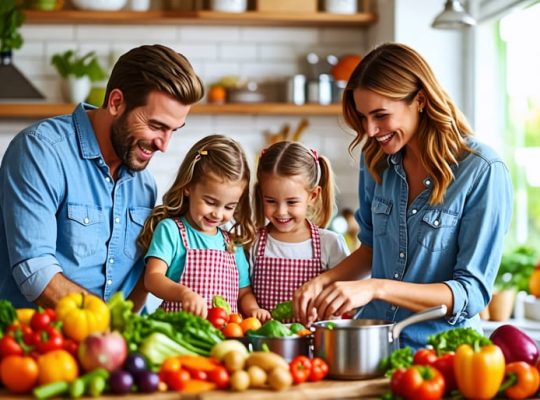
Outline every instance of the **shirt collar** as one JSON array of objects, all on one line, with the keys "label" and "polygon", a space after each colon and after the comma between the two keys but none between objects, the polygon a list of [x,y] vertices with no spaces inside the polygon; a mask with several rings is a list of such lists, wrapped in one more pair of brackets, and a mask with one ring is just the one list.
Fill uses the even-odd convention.
[{"label": "shirt collar", "polygon": [[76,108],[72,114],[75,130],[78,140],[81,153],[83,158],[90,159],[97,158],[102,156],[93,127],[87,114],[86,111],[98,108],[85,103],[80,103]]}]

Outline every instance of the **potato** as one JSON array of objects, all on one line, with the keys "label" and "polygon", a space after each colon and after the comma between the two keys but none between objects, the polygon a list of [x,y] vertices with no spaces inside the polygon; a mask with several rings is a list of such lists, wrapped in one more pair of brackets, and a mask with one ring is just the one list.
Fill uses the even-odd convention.
[{"label": "potato", "polygon": [[288,369],[289,366],[286,360],[278,354],[271,352],[256,351],[251,353],[248,357],[246,361],[246,366],[249,367],[255,365],[263,369],[267,373],[277,367]]},{"label": "potato", "polygon": [[250,384],[250,380],[249,376],[247,372],[243,370],[238,370],[233,373],[230,378],[230,386],[232,390],[237,391],[244,391],[249,388]]},{"label": "potato", "polygon": [[227,370],[232,373],[233,372],[244,369],[245,362],[247,357],[247,355],[242,352],[235,350],[233,350],[226,353],[222,361]]},{"label": "potato", "polygon": [[250,380],[250,387],[261,387],[265,386],[267,379],[267,373],[260,367],[256,365],[251,365],[247,370]]},{"label": "potato", "polygon": [[272,370],[268,376],[268,382],[271,387],[275,390],[282,390],[286,389],[292,385],[293,381],[292,376],[289,369],[285,369],[280,367],[277,367]]},{"label": "potato", "polygon": [[228,339],[230,340],[225,340],[214,345],[211,351],[211,356],[219,361],[222,361],[223,357],[230,351],[234,350],[243,353],[247,356],[248,354],[248,350],[240,341],[232,339]]}]

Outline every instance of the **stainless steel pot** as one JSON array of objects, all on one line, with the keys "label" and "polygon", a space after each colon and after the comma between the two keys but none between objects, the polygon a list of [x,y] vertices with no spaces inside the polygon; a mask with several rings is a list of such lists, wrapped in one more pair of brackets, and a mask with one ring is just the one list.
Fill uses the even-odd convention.
[{"label": "stainless steel pot", "polygon": [[314,355],[325,360],[329,366],[329,376],[340,379],[365,379],[382,375],[378,368],[382,359],[388,356],[395,350],[399,348],[399,335],[406,326],[423,321],[442,317],[446,315],[447,309],[445,305],[440,305],[415,314],[397,323],[390,321],[362,319],[321,321],[313,324],[314,330]]},{"label": "stainless steel pot", "polygon": [[305,336],[275,337],[248,337],[253,351],[264,350],[267,346],[269,350],[278,354],[279,354],[289,362],[295,357],[299,355],[304,355],[310,357],[312,356],[311,348],[312,346],[312,335]]}]

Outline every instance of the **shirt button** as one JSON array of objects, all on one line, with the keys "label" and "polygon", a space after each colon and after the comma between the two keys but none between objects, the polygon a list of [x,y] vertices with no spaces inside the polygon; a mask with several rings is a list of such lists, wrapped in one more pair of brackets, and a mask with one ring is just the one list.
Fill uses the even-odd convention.
[{"label": "shirt button", "polygon": [[394,306],[393,304],[391,307],[392,310],[395,310],[396,308],[395,304]]},{"label": "shirt button", "polygon": [[405,256],[406,255],[402,252],[400,252],[399,256],[400,258],[404,258]]},{"label": "shirt button", "polygon": [[109,279],[107,282],[108,285],[112,285],[112,280]]},{"label": "shirt button", "polygon": [[412,212],[413,215],[417,213],[417,210],[415,209],[413,209]]},{"label": "shirt button", "polygon": [[120,218],[116,217],[115,220],[116,223],[120,223]]},{"label": "shirt button", "polygon": [[429,179],[425,181],[425,183],[427,186],[431,185],[431,181]]},{"label": "shirt button", "polygon": [[108,177],[105,178],[106,182],[110,182],[110,178]]},{"label": "shirt button", "polygon": [[438,221],[440,220],[435,220],[434,223],[435,226],[438,226],[440,222]]},{"label": "shirt button", "polygon": [[84,224],[88,224],[90,222],[88,218],[85,218],[84,220]]},{"label": "shirt button", "polygon": [[394,276],[394,278],[397,278],[395,279],[399,278],[399,274],[397,273],[395,273]]},{"label": "shirt button", "polygon": [[110,258],[109,261],[110,264],[113,264],[114,263],[114,259],[112,258]]},{"label": "shirt button", "polygon": [[100,159],[99,162],[100,165],[104,165],[102,164],[104,163],[102,159]]}]

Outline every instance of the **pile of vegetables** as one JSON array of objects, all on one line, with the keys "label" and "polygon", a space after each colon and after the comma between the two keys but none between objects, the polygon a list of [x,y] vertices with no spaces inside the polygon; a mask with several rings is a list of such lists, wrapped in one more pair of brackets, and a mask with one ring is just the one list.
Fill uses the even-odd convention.
[{"label": "pile of vegetables", "polygon": [[501,325],[488,338],[469,328],[458,328],[439,333],[428,338],[428,347],[413,352],[410,348],[399,349],[381,363],[381,367],[390,378],[391,393],[386,393],[385,398],[422,399],[439,399],[447,395],[486,399],[497,397],[504,397],[514,399],[522,399],[534,397],[540,389],[539,350],[536,342],[520,329],[510,325]]}]

